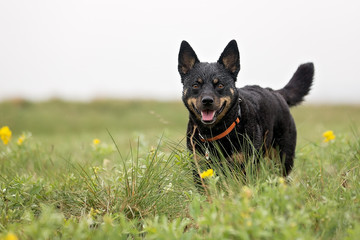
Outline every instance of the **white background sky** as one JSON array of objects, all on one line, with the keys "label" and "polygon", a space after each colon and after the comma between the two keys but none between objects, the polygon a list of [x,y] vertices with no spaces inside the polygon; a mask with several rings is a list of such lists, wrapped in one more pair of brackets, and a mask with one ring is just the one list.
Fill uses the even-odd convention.
[{"label": "white background sky", "polygon": [[315,83],[307,102],[360,103],[360,0],[341,1],[325,0],[287,0],[257,1],[225,0],[221,1],[197,0],[168,1],[164,0],[140,1],[88,0],[30,0],[0,1],[0,100],[17,97],[39,100],[55,97],[76,100],[87,100],[99,97],[134,98],[147,98],[180,100],[182,88],[177,70],[177,57],[181,41],[185,39],[191,44],[201,61],[215,62],[230,39],[236,39],[239,45],[242,69],[239,74],[237,85],[239,87],[249,84],[257,84],[265,87],[280,88],[286,84],[300,63],[314,61],[316,72]]}]

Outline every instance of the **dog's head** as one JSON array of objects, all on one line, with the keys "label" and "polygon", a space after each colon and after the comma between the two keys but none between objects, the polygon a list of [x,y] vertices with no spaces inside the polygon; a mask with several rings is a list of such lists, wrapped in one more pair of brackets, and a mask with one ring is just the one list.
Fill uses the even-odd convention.
[{"label": "dog's head", "polygon": [[188,109],[192,118],[208,127],[212,127],[222,119],[233,105],[238,99],[238,93],[235,86],[237,75],[240,69],[239,53],[236,41],[232,40],[226,47],[216,63],[210,63],[200,62],[191,46],[185,40],[181,44],[178,61],[178,70],[181,76],[181,80],[183,84],[183,102]]}]

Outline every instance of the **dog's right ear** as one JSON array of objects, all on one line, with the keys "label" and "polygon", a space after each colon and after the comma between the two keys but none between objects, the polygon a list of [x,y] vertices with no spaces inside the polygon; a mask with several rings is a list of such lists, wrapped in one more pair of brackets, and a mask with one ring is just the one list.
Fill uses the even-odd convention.
[{"label": "dog's right ear", "polygon": [[195,64],[199,62],[198,58],[197,58],[196,54],[188,42],[184,41],[182,41],[180,48],[178,59],[178,70],[181,76],[183,76],[187,74],[194,66]]}]

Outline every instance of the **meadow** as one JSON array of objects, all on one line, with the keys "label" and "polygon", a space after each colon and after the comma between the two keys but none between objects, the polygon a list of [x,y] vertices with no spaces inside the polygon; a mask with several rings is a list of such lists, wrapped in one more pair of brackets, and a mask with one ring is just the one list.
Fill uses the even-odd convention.
[{"label": "meadow", "polygon": [[[360,106],[303,105],[292,109],[298,131],[298,142],[294,169],[287,179],[280,177],[275,162],[265,157],[258,165],[249,159],[246,167],[248,173],[244,176],[231,169],[221,171],[217,166],[213,166],[214,173],[203,179],[207,187],[207,193],[199,193],[193,184],[191,171],[192,153],[185,149],[185,136],[188,114],[181,102],[134,101],[126,100],[99,100],[88,103],[59,101],[33,102],[18,99],[0,103],[0,219],[0,239],[226,239],[358,239],[360,235]],[[332,137],[325,138],[322,133],[332,130]]]}]

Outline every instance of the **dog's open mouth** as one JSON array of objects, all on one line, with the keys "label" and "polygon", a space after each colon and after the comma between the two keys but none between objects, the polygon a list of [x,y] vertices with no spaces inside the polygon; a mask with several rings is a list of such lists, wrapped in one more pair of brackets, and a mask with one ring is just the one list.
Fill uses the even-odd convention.
[{"label": "dog's open mouth", "polygon": [[205,109],[200,111],[194,107],[197,111],[200,115],[201,113],[201,119],[202,123],[209,125],[209,124],[213,124],[216,120],[218,115],[224,110],[226,103],[225,101],[218,111],[214,110],[208,109]]},{"label": "dog's open mouth", "polygon": [[201,110],[202,121],[209,122],[210,122],[214,120],[216,111],[214,110],[203,110],[202,112]]}]

